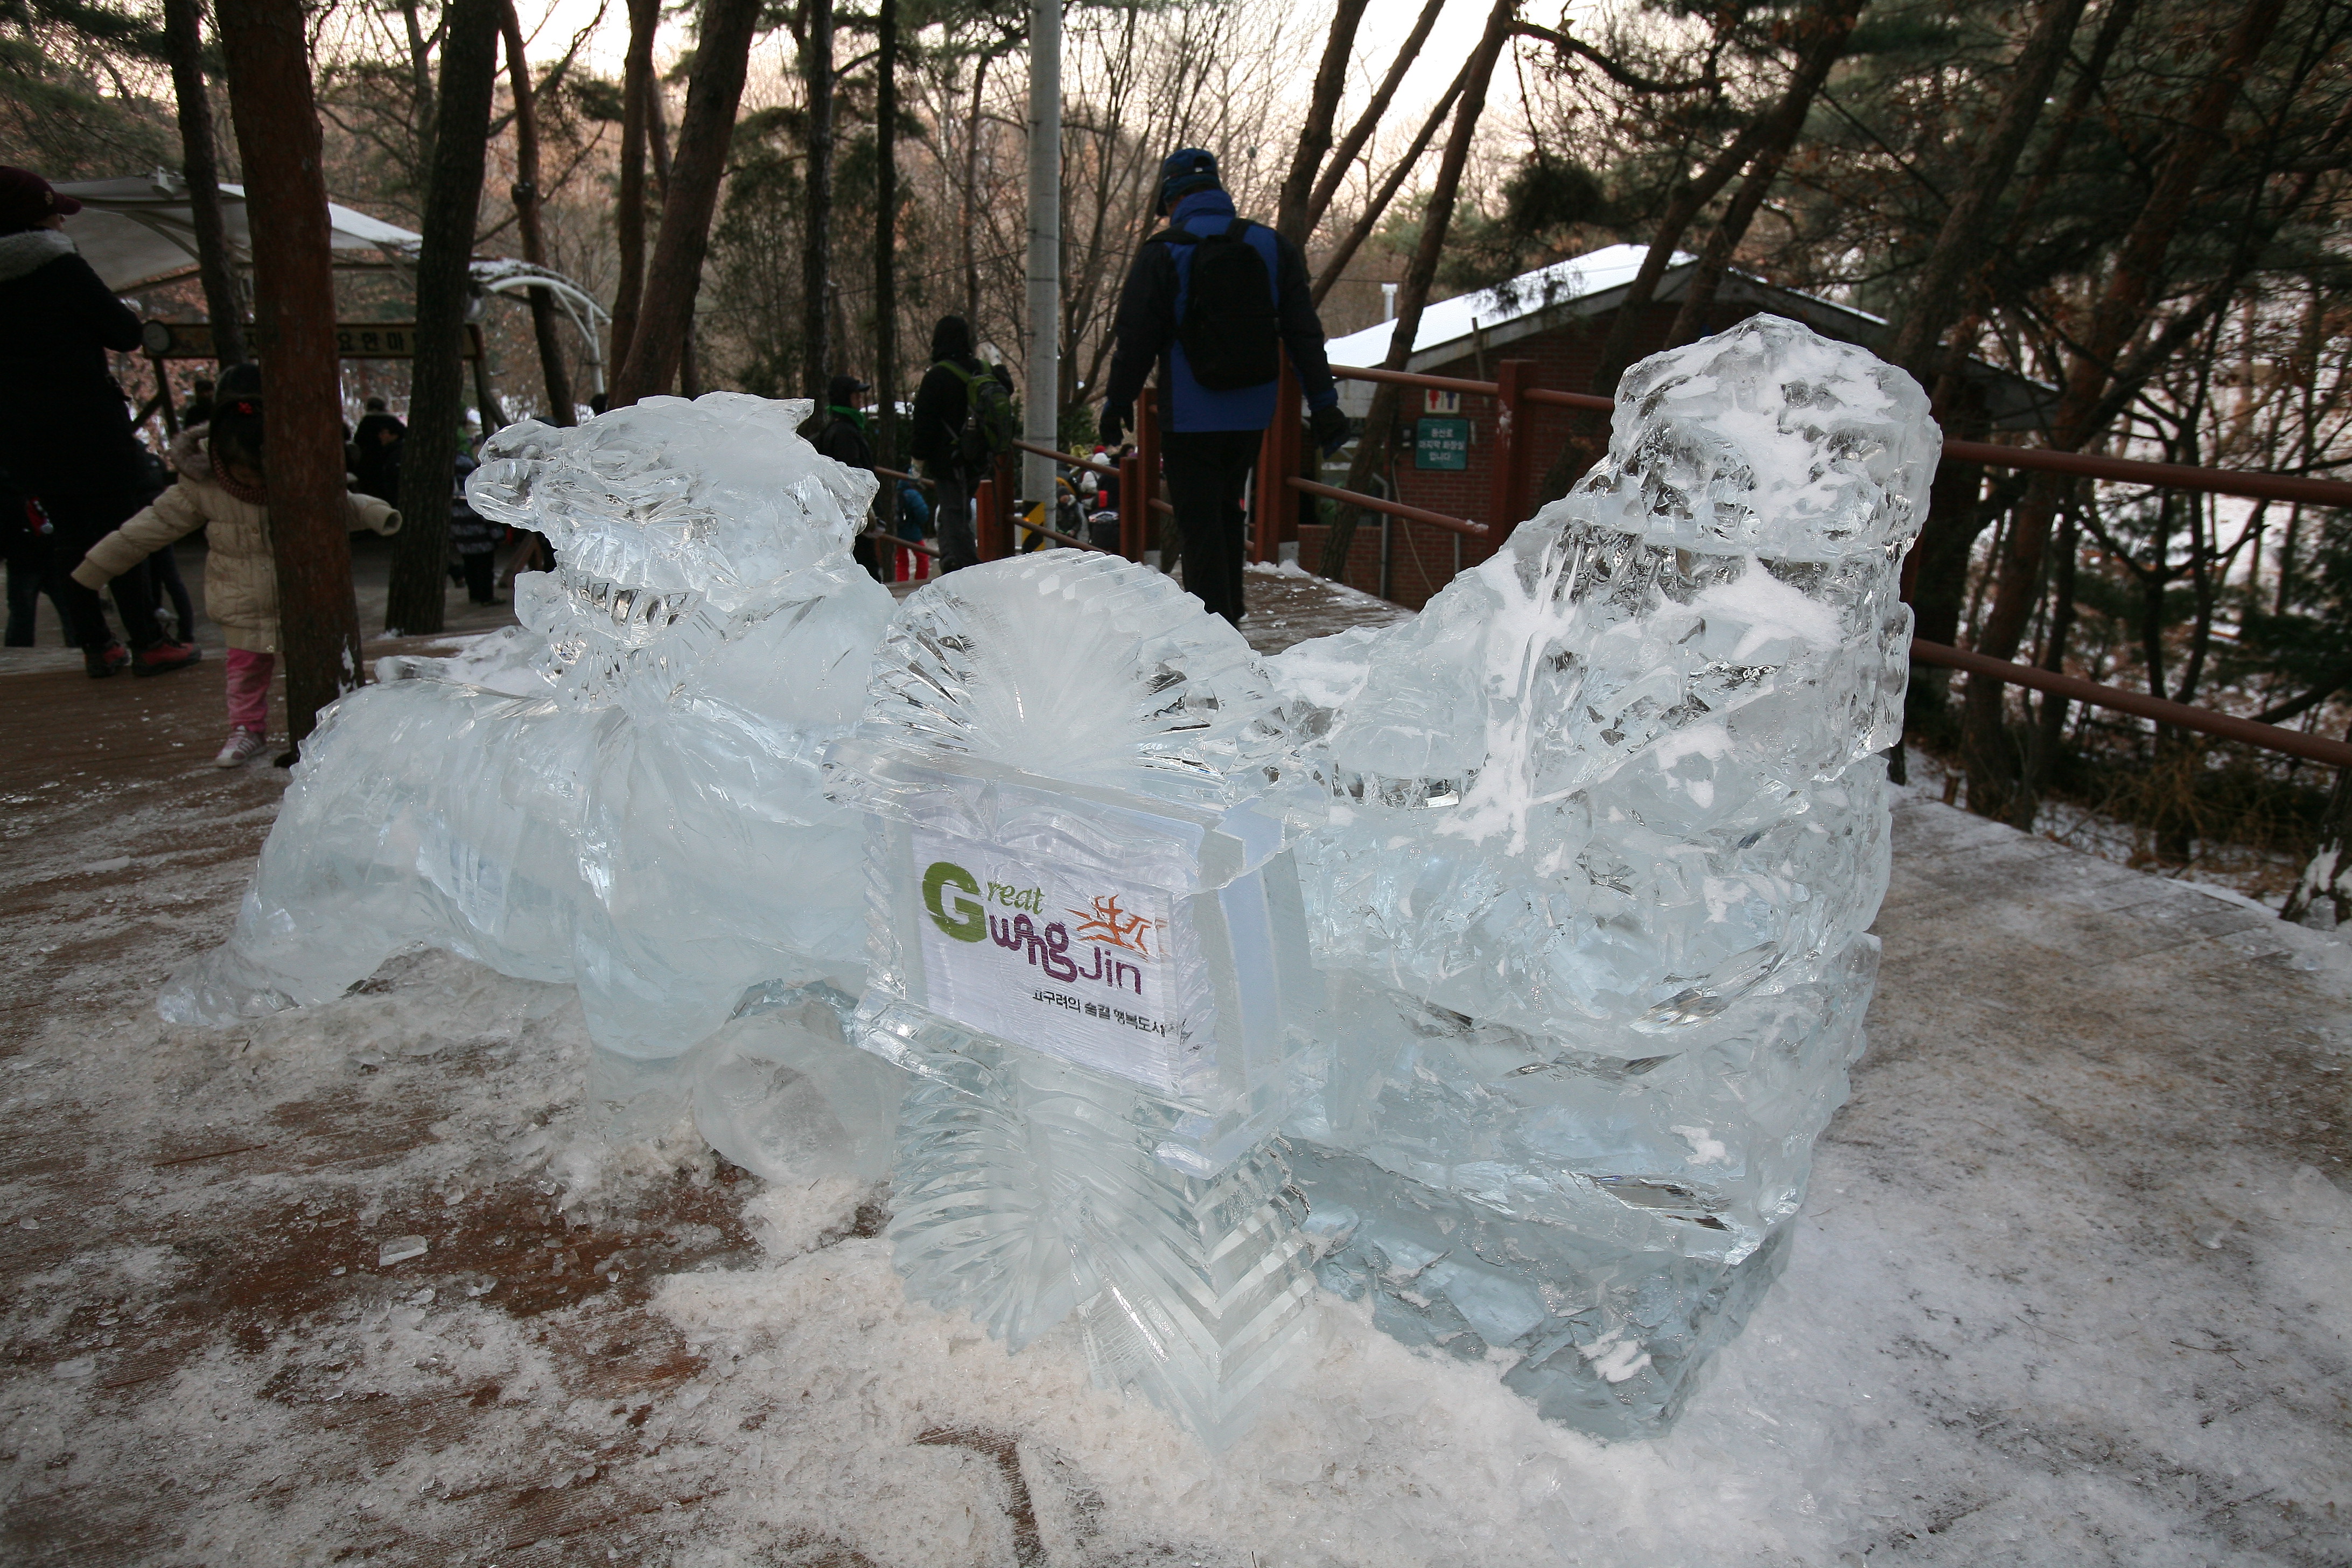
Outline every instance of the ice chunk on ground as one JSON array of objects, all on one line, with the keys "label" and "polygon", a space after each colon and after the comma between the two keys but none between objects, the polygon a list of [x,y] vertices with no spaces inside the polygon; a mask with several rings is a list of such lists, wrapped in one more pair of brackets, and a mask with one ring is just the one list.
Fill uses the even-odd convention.
[{"label": "ice chunk on ground", "polygon": [[911,1295],[971,1315],[1015,1351],[1076,1310],[1098,1380],[1139,1386],[1214,1445],[1236,1436],[1296,1332],[1309,1286],[1272,1134],[1299,1089],[1298,1059],[1319,1032],[1321,986],[1307,957],[1302,900],[1277,821],[1254,808],[1288,744],[1266,671],[1236,633],[1160,574],[1110,558],[1062,550],[967,569],[908,597],[885,645],[864,723],[831,753],[836,794],[869,813],[866,863],[873,920],[863,1042],[918,1075],[902,1118],[895,1174],[894,1253]]},{"label": "ice chunk on ground", "polygon": [[387,1240],[381,1244],[379,1251],[379,1267],[388,1267],[425,1255],[429,1249],[429,1241],[425,1237],[410,1235]]}]

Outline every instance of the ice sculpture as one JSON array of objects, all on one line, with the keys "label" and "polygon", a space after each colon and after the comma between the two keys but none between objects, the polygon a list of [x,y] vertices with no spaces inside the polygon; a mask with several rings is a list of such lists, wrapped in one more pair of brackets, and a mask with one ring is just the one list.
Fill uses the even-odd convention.
[{"label": "ice sculpture", "polygon": [[847,553],[876,481],[822,457],[794,432],[811,405],[716,392],[694,401],[656,397],[566,430],[526,421],[493,437],[467,491],[483,515],[548,535],[560,566],[517,582],[519,628],[456,660],[385,660],[384,679],[335,703],[305,747],[229,942],[175,976],[161,1002],[167,1018],[210,1023],[334,996],[412,944],[448,948],[513,975],[577,984],[596,1046],[623,1058],[675,1058],[738,1016],[761,1019],[733,1033],[769,1036],[727,1058],[793,1072],[799,1001],[856,997],[865,956],[857,818],[824,797],[819,752],[855,722],[891,600]]},{"label": "ice sculpture", "polygon": [[836,796],[869,813],[866,861],[874,943],[858,1024],[866,1044],[919,1077],[906,1101],[894,1177],[896,1258],[911,1296],[970,1314],[1015,1351],[1076,1310],[1099,1381],[1138,1386],[1217,1445],[1241,1430],[1311,1290],[1271,1136],[1296,1097],[1298,1059],[1323,1026],[1297,879],[1277,820],[1255,808],[1287,746],[1265,670],[1235,631],[1158,573],[1106,555],[1058,551],[967,568],[908,597],[883,645],[864,722],[831,753]]},{"label": "ice sculpture", "polygon": [[1400,1338],[1516,1358],[1505,1378],[1550,1415],[1610,1436],[1663,1430],[1708,1349],[1730,1333],[1777,1268],[1818,1132],[1843,1097],[1877,963],[1872,923],[1889,874],[1883,750],[1899,737],[1911,613],[1897,598],[1898,564],[1916,531],[1939,441],[1923,394],[1902,372],[1783,319],[1760,317],[1633,366],[1621,384],[1607,459],[1407,624],[1304,646],[1275,662],[1314,784],[1297,851],[1317,962],[1334,971],[1334,1051],[1323,1088],[1288,1123],[1324,1283],[1352,1297],[1374,1291],[1377,1318]]}]

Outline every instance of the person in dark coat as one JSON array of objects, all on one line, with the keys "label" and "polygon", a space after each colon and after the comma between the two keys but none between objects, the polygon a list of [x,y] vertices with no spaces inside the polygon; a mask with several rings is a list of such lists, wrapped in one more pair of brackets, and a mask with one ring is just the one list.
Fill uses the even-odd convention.
[{"label": "person in dark coat", "polygon": [[[1187,311],[1192,268],[1202,240],[1228,236],[1239,222],[1232,199],[1222,186],[1213,153],[1184,148],[1163,161],[1159,207],[1170,226],[1146,242],[1126,279],[1115,323],[1116,345],[1098,428],[1105,446],[1115,445],[1132,423],[1132,405],[1149,374],[1157,366],[1162,466],[1182,543],[1184,584],[1211,610],[1236,622],[1242,617],[1244,525],[1242,500],[1264,432],[1275,415],[1277,380],[1213,391],[1197,380],[1178,331]],[[1241,224],[1237,237],[1258,253],[1269,282],[1277,334],[1307,399],[1316,440],[1328,454],[1343,443],[1349,431],[1328,366],[1305,262],[1297,247],[1263,225]]]},{"label": "person in dark coat", "polygon": [[382,397],[370,397],[352,440],[356,456],[352,470],[353,489],[396,505],[400,466],[405,432],[404,423],[388,412]]},{"label": "person in dark coat", "polygon": [[472,605],[493,605],[506,602],[495,593],[496,551],[505,533],[504,526],[483,517],[472,508],[465,493],[466,481],[479,465],[475,458],[462,450],[457,455],[449,514],[449,539]]},{"label": "person in dark coat", "polygon": [[[111,294],[61,228],[80,205],[30,171],[0,165],[0,461],[36,502],[50,525],[48,572],[61,578],[78,564],[88,549],[144,507],[150,496],[139,444],[122,395],[109,373],[106,351],[130,352],[141,347],[141,322]],[[68,579],[58,584],[59,596],[74,609],[72,634],[93,677],[109,676],[126,663],[141,676],[184,668],[200,657],[194,646],[165,641],[153,615],[151,585],[142,569],[115,576],[111,591],[132,649],[129,656],[112,643],[96,593]]]},{"label": "person in dark coat", "polygon": [[957,447],[969,412],[970,395],[966,377],[985,374],[986,366],[974,355],[971,325],[961,315],[947,315],[936,323],[931,344],[932,363],[917,389],[908,449],[921,464],[922,476],[933,482],[934,527],[940,551],[939,570],[945,574],[977,563],[978,553],[971,519],[971,497],[979,476],[961,459]]},{"label": "person in dark coat", "polygon": [[[850,374],[835,374],[829,381],[825,423],[814,444],[822,454],[849,467],[872,471],[877,460],[859,401],[870,385]],[[891,547],[867,536],[863,525],[852,549],[856,558],[877,581],[888,582],[887,556]],[[870,524],[871,519],[864,519],[860,525]]]}]

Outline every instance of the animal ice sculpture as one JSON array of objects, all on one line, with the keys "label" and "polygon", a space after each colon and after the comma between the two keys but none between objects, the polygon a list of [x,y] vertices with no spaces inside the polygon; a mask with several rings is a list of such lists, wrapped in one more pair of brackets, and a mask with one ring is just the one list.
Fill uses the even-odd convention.
[{"label": "animal ice sculpture", "polygon": [[[518,580],[520,630],[502,637],[497,658],[386,661],[386,680],[341,699],[307,742],[229,942],[175,976],[161,1002],[167,1018],[212,1023],[334,996],[408,945],[446,947],[516,976],[576,984],[596,1046],[623,1058],[676,1058],[739,1014],[785,1029],[801,996],[855,998],[864,961],[856,817],[824,797],[818,754],[856,721],[890,598],[847,554],[876,481],[822,457],[795,433],[810,405],[716,392],[695,401],[657,397],[565,430],[527,421],[494,436],[467,492],[483,515],[548,535],[560,566]],[[748,1047],[776,1071],[805,1041]]]},{"label": "animal ice sculpture", "polygon": [[1728,1335],[1779,1265],[1782,1225],[1801,1198],[1813,1139],[1843,1098],[1877,963],[1872,922],[1889,874],[1883,749],[1898,739],[1911,620],[1896,576],[1918,525],[1939,442],[1923,394],[1904,373],[1782,319],[1761,317],[1633,367],[1621,384],[1606,461],[1404,625],[1304,646],[1274,662],[1297,726],[1321,733],[1306,758],[1316,785],[1297,849],[1317,962],[1335,971],[1335,1053],[1323,1090],[1289,1122],[1325,1282],[1352,1297],[1374,1290],[1379,1320],[1402,1337],[1518,1356],[1507,1378],[1549,1415],[1616,1436],[1663,1429],[1708,1348]]},{"label": "animal ice sculpture", "polygon": [[1076,1310],[1099,1381],[1138,1385],[1216,1445],[1247,1424],[1255,1394],[1297,1328],[1309,1281],[1271,1139],[1297,1089],[1296,1060],[1320,1031],[1321,981],[1308,963],[1297,881],[1276,820],[1255,809],[1287,745],[1265,670],[1235,631],[1158,573],[1104,555],[1059,551],[967,568],[907,599],[883,647],[864,723],[831,752],[836,795],[868,812],[867,862],[874,942],[859,1022],[866,1044],[917,1075],[901,1120],[891,1236],[910,1295],[972,1316],[1015,1351]]}]

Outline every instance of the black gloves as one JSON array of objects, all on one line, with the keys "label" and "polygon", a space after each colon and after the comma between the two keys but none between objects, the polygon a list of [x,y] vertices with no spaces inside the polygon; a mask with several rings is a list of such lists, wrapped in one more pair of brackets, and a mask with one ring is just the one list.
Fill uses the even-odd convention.
[{"label": "black gloves", "polygon": [[1106,405],[1098,420],[1097,434],[1100,444],[1116,451],[1129,426],[1129,414],[1128,410]]},{"label": "black gloves", "polygon": [[1326,458],[1335,455],[1350,437],[1350,422],[1335,403],[1313,410],[1310,418],[1311,435]]}]

